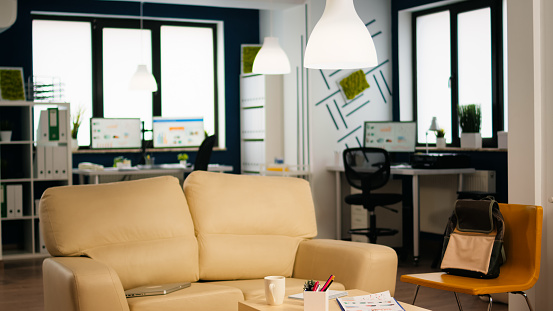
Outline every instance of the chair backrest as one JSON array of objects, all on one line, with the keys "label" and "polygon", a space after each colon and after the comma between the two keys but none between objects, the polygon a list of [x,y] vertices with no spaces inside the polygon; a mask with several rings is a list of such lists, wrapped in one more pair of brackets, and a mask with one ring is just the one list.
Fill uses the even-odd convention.
[{"label": "chair backrest", "polygon": [[194,167],[195,171],[199,170],[208,171],[208,165],[210,161],[212,150],[216,140],[216,135],[212,135],[204,139],[204,140],[200,146],[195,160]]},{"label": "chair backrest", "polygon": [[351,148],[343,150],[343,159],[346,177],[350,185],[358,189],[367,190],[374,190],[382,187],[388,182],[390,175],[390,161],[388,153],[386,150],[379,148]]},{"label": "chair backrest", "polygon": [[543,211],[542,206],[511,204],[504,204],[500,203],[499,206],[505,222],[505,229],[504,244],[507,260],[501,268],[500,278],[503,275],[517,276],[517,279],[522,279],[526,281],[527,290],[535,284],[538,279],[540,268],[541,246]]}]

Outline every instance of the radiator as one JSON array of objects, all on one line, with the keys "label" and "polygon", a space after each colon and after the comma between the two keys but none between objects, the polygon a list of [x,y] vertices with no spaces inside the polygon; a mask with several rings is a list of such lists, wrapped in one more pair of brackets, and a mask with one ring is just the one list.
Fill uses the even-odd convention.
[{"label": "radiator", "polygon": [[463,174],[462,187],[462,191],[480,191],[494,193],[496,192],[496,176],[495,171],[485,170],[479,170],[474,173],[468,174]]},{"label": "radiator", "polygon": [[[453,210],[454,205],[457,198],[458,184],[458,175],[424,175],[420,177],[420,231],[438,234],[443,234],[447,221]],[[484,171],[486,170],[468,174],[463,174],[461,191],[477,191],[490,192],[494,193],[496,190],[496,175],[495,171]]]}]

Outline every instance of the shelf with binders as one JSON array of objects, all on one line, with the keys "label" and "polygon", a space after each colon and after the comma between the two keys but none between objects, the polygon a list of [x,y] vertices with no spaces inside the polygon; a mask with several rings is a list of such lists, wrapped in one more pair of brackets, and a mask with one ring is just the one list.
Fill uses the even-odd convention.
[{"label": "shelf with binders", "polygon": [[[10,187],[10,204],[16,201],[21,211],[14,215],[7,216],[8,192],[4,193],[0,204],[6,211],[6,217],[0,217],[0,260],[34,258],[47,256],[40,245],[39,219],[37,203],[46,189],[52,187],[70,185],[72,179],[71,166],[71,151],[68,147],[70,128],[70,103],[39,103],[24,101],[0,101],[0,120],[10,119],[13,132],[10,141],[0,141],[0,190]],[[47,168],[47,163],[51,163],[52,175],[38,176],[37,163],[40,149],[42,168]],[[18,188],[15,197],[12,192],[14,187]],[[47,133],[47,137],[40,137],[42,133]]]}]

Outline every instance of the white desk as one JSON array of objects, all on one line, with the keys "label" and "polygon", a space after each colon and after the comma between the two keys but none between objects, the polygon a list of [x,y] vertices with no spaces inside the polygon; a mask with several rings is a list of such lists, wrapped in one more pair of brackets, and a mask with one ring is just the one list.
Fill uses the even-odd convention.
[{"label": "white desk", "polygon": [[[193,167],[185,167],[179,164],[163,164],[161,165],[155,165],[151,167],[145,166],[141,168],[134,167],[121,169],[115,168],[106,168],[102,170],[73,169],[73,173],[79,175],[79,183],[84,185],[84,176],[89,176],[89,183],[98,184],[100,176],[127,175],[142,175],[146,174],[163,175],[179,173],[188,173],[193,171]],[[223,165],[208,165],[208,171],[217,172],[227,172],[233,170],[233,166]]]},{"label": "white desk", "polygon": [[[415,263],[417,263],[419,258],[419,243],[420,221],[419,217],[420,213],[419,180],[419,175],[446,175],[453,174],[459,176],[458,186],[458,190],[461,190],[463,174],[472,173],[476,171],[474,168],[442,169],[415,169],[408,167],[391,167],[391,175],[407,175],[412,176],[413,202],[413,254]],[[341,208],[343,199],[341,193],[341,175],[344,171],[344,166],[327,166],[327,171],[335,172],[336,184],[336,231],[337,239],[341,240]]]}]

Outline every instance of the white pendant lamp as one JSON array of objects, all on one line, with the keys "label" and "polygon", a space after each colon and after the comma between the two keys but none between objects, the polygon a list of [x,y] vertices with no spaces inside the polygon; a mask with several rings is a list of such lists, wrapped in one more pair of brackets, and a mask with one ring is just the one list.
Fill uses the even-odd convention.
[{"label": "white pendant lamp", "polygon": [[289,60],[286,54],[280,46],[279,41],[277,37],[265,37],[263,45],[256,56],[253,64],[252,73],[273,75],[290,73],[290,65]]},{"label": "white pendant lamp", "polygon": [[[136,71],[132,77],[129,86],[129,90],[139,90],[143,91],[156,92],[158,89],[157,83],[154,76],[147,69],[146,64],[139,64]],[[143,61],[142,45],[142,41],[143,19],[143,1],[140,4],[140,18],[141,42],[140,46],[141,50],[141,61]]]},{"label": "white pendant lamp", "polygon": [[322,16],[314,28],[309,38],[305,52],[304,63],[304,67],[316,69],[356,69],[372,67],[378,65],[376,50],[371,36],[367,28],[357,14],[354,7],[353,0],[326,0],[326,5]]},{"label": "white pendant lamp", "polygon": [[131,90],[141,90],[153,92],[157,92],[157,83],[154,77],[147,69],[146,65],[140,64],[132,77],[129,88]]}]

